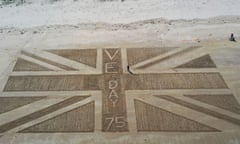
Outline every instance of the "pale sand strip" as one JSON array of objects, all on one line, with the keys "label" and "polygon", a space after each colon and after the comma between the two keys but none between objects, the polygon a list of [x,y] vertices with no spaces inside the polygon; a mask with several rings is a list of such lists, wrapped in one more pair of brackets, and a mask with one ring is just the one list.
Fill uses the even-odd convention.
[{"label": "pale sand strip", "polygon": [[58,98],[47,98],[31,103],[18,108],[8,112],[4,113],[0,115],[0,125],[2,125],[11,121],[13,121],[20,118],[35,112],[48,107],[55,104],[65,100],[72,97],[60,97]]},{"label": "pale sand strip", "polygon": [[148,97],[138,96],[140,97],[134,98],[136,99],[144,102],[149,104],[163,109],[168,111],[182,116],[198,122],[212,127],[222,131],[228,131],[237,130],[240,128],[235,125],[230,123],[216,118],[191,109],[174,103],[166,100],[160,99],[154,96],[150,98]]},{"label": "pale sand strip", "polygon": [[76,62],[72,60],[67,59],[63,57],[56,55],[53,54],[45,51],[33,50],[28,50],[28,54],[29,53],[42,58],[47,59],[56,63],[70,67],[74,69],[80,70],[83,69],[88,69],[90,71],[94,71],[92,72],[96,71],[96,69],[84,64]]},{"label": "pale sand strip", "polygon": [[24,55],[20,55],[20,59],[21,58],[30,62],[32,62],[47,68],[53,70],[57,71],[64,70],[64,69],[58,67],[47,63],[41,61],[31,57]]},{"label": "pale sand strip", "polygon": [[174,95],[171,95],[171,97],[175,97],[174,98],[182,100],[189,103],[195,104],[195,105],[203,107],[215,112],[220,113],[227,116],[237,119],[239,119],[240,121],[240,114],[237,114],[227,110],[217,107],[216,106],[205,103],[192,99],[191,98],[180,95],[176,95],[178,94]]},{"label": "pale sand strip", "polygon": [[37,119],[26,123],[15,128],[10,130],[3,134],[15,133],[24,129],[32,126],[41,122],[45,121],[54,117],[63,113],[67,112],[76,108],[84,105],[93,101],[94,101],[94,98],[90,97],[68,106],[67,106],[56,111],[41,117]]},{"label": "pale sand strip", "polygon": [[[175,59],[175,55],[178,55],[179,53],[188,52],[194,50],[195,50],[195,48],[189,47],[185,47],[181,48],[177,48],[173,50],[157,56],[146,60],[142,62],[136,64],[132,66],[135,69],[147,67],[153,63],[158,63],[156,62],[161,61],[167,59],[171,57],[174,57]],[[197,46],[196,48],[198,48]]]}]

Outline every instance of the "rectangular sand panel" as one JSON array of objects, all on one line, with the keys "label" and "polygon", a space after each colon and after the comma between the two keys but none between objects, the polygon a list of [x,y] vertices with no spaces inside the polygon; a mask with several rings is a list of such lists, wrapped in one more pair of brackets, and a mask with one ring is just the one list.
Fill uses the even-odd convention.
[{"label": "rectangular sand panel", "polygon": [[165,89],[221,89],[228,88],[226,84],[223,79],[219,73],[171,73],[167,73],[165,74],[142,74],[128,75],[124,75],[124,79],[125,87],[126,90],[146,90]]},{"label": "rectangular sand panel", "polygon": [[99,90],[99,80],[100,76],[96,75],[57,75],[53,76],[10,76],[5,87],[4,91],[65,91],[84,90]]}]

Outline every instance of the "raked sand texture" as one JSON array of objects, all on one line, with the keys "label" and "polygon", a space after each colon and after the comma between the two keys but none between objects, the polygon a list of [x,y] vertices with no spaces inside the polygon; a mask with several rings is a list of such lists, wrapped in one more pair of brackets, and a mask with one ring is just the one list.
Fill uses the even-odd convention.
[{"label": "raked sand texture", "polygon": [[[56,143],[55,139],[76,143],[81,142],[92,143],[92,138],[98,143],[104,143],[108,140],[118,143],[130,143],[138,141],[145,143],[152,140],[155,142],[176,141],[169,136],[180,137],[180,143],[184,143],[198,135],[207,142],[219,143],[218,139],[229,142],[233,140],[239,143],[240,119],[239,91],[237,87],[233,85],[233,78],[238,79],[235,69],[230,68],[226,69],[217,64],[215,46],[202,45],[170,47],[146,48],[108,48],[74,49],[68,50],[62,49],[31,51],[25,52],[25,50],[20,51],[5,80],[1,94],[0,134],[1,133],[0,143],[9,143],[12,135],[17,137],[12,143],[42,143]],[[45,135],[53,139],[47,141]],[[87,54],[82,56],[81,52]]]}]

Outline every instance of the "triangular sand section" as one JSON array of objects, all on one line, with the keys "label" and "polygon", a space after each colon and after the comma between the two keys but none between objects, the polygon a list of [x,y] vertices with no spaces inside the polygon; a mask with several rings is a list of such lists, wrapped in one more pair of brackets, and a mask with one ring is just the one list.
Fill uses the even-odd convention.
[{"label": "triangular sand section", "polygon": [[57,55],[61,56],[68,59],[73,60],[77,62],[78,62],[94,67],[96,67],[97,54],[97,50],[95,49],[86,49],[76,50],[70,49],[72,50],[49,50],[47,51]]},{"label": "triangular sand section", "polygon": [[34,102],[42,99],[46,97],[0,97],[0,114],[6,112],[7,112],[20,107]]},{"label": "triangular sand section", "polygon": [[157,131],[176,132],[200,132],[204,131],[205,132],[209,132],[218,131],[218,130],[192,120],[186,118],[176,114],[172,113],[160,108],[158,108],[137,100],[135,100],[136,117],[137,123],[137,127],[138,131]]},{"label": "triangular sand section", "polygon": [[163,54],[172,50],[176,48],[170,47],[166,47],[168,48],[128,48],[127,51],[128,64],[130,65],[134,65],[138,63],[149,59],[159,55]]},{"label": "triangular sand section", "polygon": [[51,70],[38,64],[28,61],[27,61],[23,59],[19,58],[18,59],[13,70],[14,71],[51,71]]},{"label": "triangular sand section", "polygon": [[114,56],[122,52],[118,49],[116,48],[111,48],[107,49],[109,48],[105,49],[105,53],[109,53],[110,57],[113,57],[114,59]]},{"label": "triangular sand section", "polygon": [[240,114],[240,106],[239,104],[233,95],[184,95],[187,97],[203,102],[208,104],[213,105],[220,108],[236,113]]},{"label": "triangular sand section", "polygon": [[197,58],[191,61],[177,67],[178,68],[216,68],[216,65],[215,64],[209,55],[204,55],[204,56]]},{"label": "triangular sand section", "polygon": [[87,104],[72,110],[64,113],[53,118],[40,123],[36,125],[30,127],[20,132],[27,133],[34,133],[45,132],[49,133],[62,132],[93,132],[94,130],[94,102],[91,102]]}]

